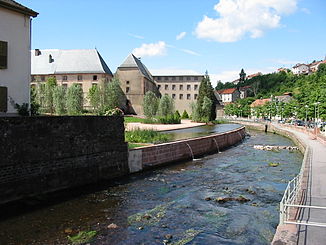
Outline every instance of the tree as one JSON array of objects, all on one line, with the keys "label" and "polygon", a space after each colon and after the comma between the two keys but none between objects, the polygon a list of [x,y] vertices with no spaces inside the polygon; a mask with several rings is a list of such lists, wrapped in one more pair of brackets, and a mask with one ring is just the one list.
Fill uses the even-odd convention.
[{"label": "tree", "polygon": [[158,114],[165,117],[169,115],[173,114],[174,108],[174,101],[167,95],[163,95],[165,96],[162,96],[159,102],[158,110]]},{"label": "tree", "polygon": [[121,89],[119,80],[117,78],[113,78],[111,82],[110,82],[106,85],[104,85],[104,106],[105,110],[111,110],[109,109],[119,108],[122,104],[123,94],[124,96],[122,89]]},{"label": "tree", "polygon": [[61,115],[65,113],[65,109],[66,93],[66,88],[62,86],[55,86],[53,90],[53,104],[56,114]]},{"label": "tree", "polygon": [[82,113],[83,105],[83,91],[80,85],[76,84],[74,84],[67,89],[66,104],[67,111],[68,115],[78,115]]},{"label": "tree", "polygon": [[202,111],[203,113],[202,118],[201,120],[205,122],[209,122],[210,120],[211,108],[213,103],[211,99],[209,99],[206,95],[203,100],[202,107]]},{"label": "tree", "polygon": [[323,63],[318,66],[317,75],[320,76],[326,75],[326,63]]},{"label": "tree", "polygon": [[212,102],[211,106],[209,109],[210,112],[209,117],[209,121],[215,120],[216,116],[216,106],[217,100],[214,93],[214,90],[210,82],[210,79],[208,75],[206,74],[204,78],[201,82],[199,87],[199,91],[197,103],[197,108],[199,117],[202,118],[206,115],[206,111],[203,111],[203,106],[204,98],[205,96],[211,100]]},{"label": "tree", "polygon": [[54,111],[53,94],[54,89],[57,85],[56,78],[54,77],[49,77],[47,80],[46,84],[45,82],[44,92],[45,108],[47,112],[54,113]]},{"label": "tree", "polygon": [[96,85],[92,85],[92,86],[89,90],[87,98],[88,98],[90,104],[93,108],[94,113],[95,112],[98,112],[101,107],[101,91],[100,87]]},{"label": "tree", "polygon": [[148,91],[145,95],[144,97],[143,104],[144,115],[148,118],[153,118],[156,114],[158,109],[159,101],[155,94],[151,91]]},{"label": "tree", "polygon": [[186,110],[184,110],[181,117],[183,119],[188,119],[189,117],[189,116]]}]

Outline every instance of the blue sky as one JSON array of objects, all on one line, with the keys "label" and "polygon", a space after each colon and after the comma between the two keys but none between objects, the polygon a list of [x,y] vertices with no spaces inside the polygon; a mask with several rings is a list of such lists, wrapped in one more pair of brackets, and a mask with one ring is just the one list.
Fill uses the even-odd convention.
[{"label": "blue sky", "polygon": [[142,60],[152,73],[157,74],[169,73],[173,74],[184,73],[203,74],[207,69],[211,77],[212,83],[216,84],[216,80],[230,81],[238,78],[238,74],[243,67],[248,74],[258,72],[269,73],[280,67],[290,67],[299,62],[307,62],[324,59],[326,54],[326,0],[320,0],[163,0],[95,0],[91,1],[81,0],[16,0],[24,5],[40,13],[38,17],[33,20],[32,48],[47,49],[84,49],[97,48],[113,72],[124,60],[131,51]]}]

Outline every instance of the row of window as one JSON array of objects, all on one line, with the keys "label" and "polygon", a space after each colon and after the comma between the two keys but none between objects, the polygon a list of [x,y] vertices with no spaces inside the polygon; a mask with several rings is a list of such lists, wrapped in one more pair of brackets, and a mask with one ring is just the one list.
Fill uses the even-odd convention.
[{"label": "row of window", "polygon": [[192,77],[192,76],[183,76],[175,77],[177,76],[172,76],[170,77],[167,76],[163,77],[157,77],[155,78],[159,81],[163,80],[166,81],[172,80],[171,81],[179,80],[180,81],[186,80],[188,81],[192,80],[197,81],[199,80],[199,77],[197,76]]},{"label": "row of window", "polygon": [[[46,80],[46,76],[34,76],[33,74],[32,78],[32,82],[33,81],[37,80],[37,78],[41,79],[39,80],[43,82]],[[56,76],[56,77],[59,81],[60,77],[62,81],[68,81],[68,76],[66,75],[62,75],[64,76],[59,77],[61,76]],[[98,75],[93,75],[92,77],[92,81],[98,81],[99,78]],[[79,81],[83,81],[83,75],[77,75],[77,80]],[[105,78],[106,76],[104,75],[101,77]],[[106,81],[108,81],[108,78],[106,78]]]},{"label": "row of window", "polygon": [[[186,98],[187,100],[191,100],[192,98],[191,94],[186,94]],[[179,94],[179,100],[183,100],[184,98],[184,94]],[[173,94],[171,95],[172,99],[177,99],[177,95],[175,94]],[[198,94],[194,94],[193,99],[196,100],[197,100]],[[167,95],[169,94],[164,94]]]},{"label": "row of window", "polygon": [[[171,86],[171,91],[172,90],[176,90],[177,85],[173,84]],[[186,90],[190,91],[191,89],[191,85],[189,84],[187,85],[186,86]],[[165,90],[169,90],[169,86],[170,87],[168,84],[165,84],[164,87]],[[184,89],[184,85],[179,85],[179,90],[183,90]],[[196,83],[193,88],[195,89],[193,90],[198,90],[198,86]],[[161,89],[162,86],[160,85],[158,85],[158,89]]]}]

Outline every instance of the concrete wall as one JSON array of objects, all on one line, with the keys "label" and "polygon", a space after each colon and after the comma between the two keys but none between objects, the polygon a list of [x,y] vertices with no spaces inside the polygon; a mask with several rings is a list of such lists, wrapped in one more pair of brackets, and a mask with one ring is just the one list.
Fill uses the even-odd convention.
[{"label": "concrete wall", "polygon": [[153,167],[156,167],[168,163],[179,161],[192,159],[192,152],[195,157],[204,155],[210,153],[214,152],[218,152],[218,149],[221,150],[231,146],[241,141],[245,136],[245,128],[241,126],[241,128],[224,133],[220,134],[216,134],[208,136],[185,140],[151,146],[134,149],[129,151],[129,166],[130,172],[136,172]]},{"label": "concrete wall", "polygon": [[18,112],[10,102],[11,97],[12,102],[20,104],[29,103],[29,84],[31,68],[30,49],[30,17],[24,15],[16,12],[5,9],[0,7],[0,41],[8,42],[8,65],[7,69],[0,69],[0,86],[8,87],[8,106],[7,113],[14,113]]},{"label": "concrete wall", "polygon": [[127,145],[124,141],[124,130],[123,117],[93,117],[8,117],[0,118],[0,199],[0,203],[11,201],[30,196],[97,182],[97,181],[110,179],[128,174],[128,150]]}]

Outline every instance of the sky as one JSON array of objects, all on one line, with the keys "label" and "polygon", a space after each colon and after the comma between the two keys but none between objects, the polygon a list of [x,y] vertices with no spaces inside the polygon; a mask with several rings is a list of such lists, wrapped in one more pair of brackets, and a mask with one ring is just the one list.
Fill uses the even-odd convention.
[{"label": "sky", "polygon": [[326,58],[326,0],[163,0],[94,0],[90,1],[82,0],[15,0],[39,13],[38,17],[33,19],[32,36],[32,49],[97,49],[110,68],[114,72],[130,53],[140,58],[153,75],[176,74],[204,74],[207,69],[214,86],[219,79],[223,82],[232,81],[238,78],[242,67],[248,75],[258,72],[267,73],[276,71],[280,67],[290,68],[297,63],[308,63]]}]

